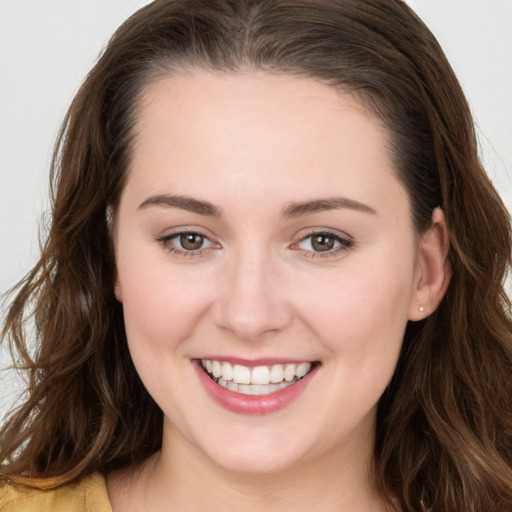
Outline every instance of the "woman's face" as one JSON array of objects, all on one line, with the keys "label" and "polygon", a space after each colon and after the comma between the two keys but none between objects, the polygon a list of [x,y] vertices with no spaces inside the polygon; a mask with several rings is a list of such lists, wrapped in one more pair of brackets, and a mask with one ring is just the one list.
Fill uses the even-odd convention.
[{"label": "woman's face", "polygon": [[406,323],[419,306],[416,294],[420,272],[407,192],[394,173],[384,129],[352,99],[314,80],[261,74],[231,75],[199,72],[153,83],[145,91],[135,132],[133,158],[115,222],[114,237],[117,268],[116,296],[123,304],[130,353],[144,384],[164,413],[164,449],[169,442],[184,449],[188,456],[209,459],[227,469],[248,472],[273,472],[334,455],[359,464],[371,450],[377,403],[392,375],[398,358]]}]

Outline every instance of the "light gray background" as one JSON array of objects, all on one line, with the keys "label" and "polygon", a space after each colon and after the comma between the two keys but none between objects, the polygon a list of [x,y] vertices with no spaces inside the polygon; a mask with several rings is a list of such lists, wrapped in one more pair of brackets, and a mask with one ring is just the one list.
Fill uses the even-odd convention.
[{"label": "light gray background", "polygon": [[[85,75],[95,61],[101,49],[118,25],[136,9],[146,4],[148,0],[0,0],[0,292],[4,292],[18,281],[30,268],[37,258],[39,223],[42,213],[47,207],[47,175],[52,146],[65,111]],[[430,27],[438,38],[454,67],[468,96],[476,120],[483,160],[491,177],[512,212],[512,0],[408,0],[410,4]],[[3,372],[0,376],[0,419],[19,387],[13,374]],[[9,364],[7,351],[0,347],[0,368]]]}]

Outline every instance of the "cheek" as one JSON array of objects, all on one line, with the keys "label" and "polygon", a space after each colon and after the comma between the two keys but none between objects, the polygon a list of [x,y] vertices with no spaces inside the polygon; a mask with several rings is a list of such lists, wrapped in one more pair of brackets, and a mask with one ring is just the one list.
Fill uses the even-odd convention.
[{"label": "cheek", "polygon": [[188,360],[188,341],[193,335],[200,318],[208,306],[205,289],[201,284],[204,278],[171,265],[166,260],[166,255],[159,261],[133,251],[126,251],[118,264],[119,281],[121,286],[125,327],[130,354],[142,382],[156,401],[166,407],[166,413],[174,417],[179,414],[179,394],[190,394],[183,384],[191,377],[186,373],[190,366],[179,364],[184,360]]},{"label": "cheek", "polygon": [[412,257],[403,263],[397,262],[394,254],[390,254],[386,259],[382,254],[377,263],[373,258],[368,261],[358,260],[319,282],[308,282],[304,285],[309,290],[300,306],[303,316],[324,345],[334,354],[344,356],[338,360],[349,362],[352,368],[377,367],[384,363],[393,369],[402,343],[413,286],[413,274]]},{"label": "cheek", "polygon": [[134,251],[125,251],[124,256],[118,263],[118,270],[127,336],[130,346],[142,341],[153,346],[169,347],[178,343],[192,331],[197,320],[208,306],[204,285],[205,276],[187,272],[165,260],[165,256],[158,261],[144,254],[139,254]]},{"label": "cheek", "polygon": [[353,268],[341,277],[332,280],[320,291],[318,287],[312,289],[311,299],[302,305],[303,316],[322,348],[327,350],[324,368],[327,380],[332,383],[330,394],[331,399],[322,404],[325,417],[329,417],[331,428],[351,429],[373,410],[392,377],[399,357],[406,324],[411,282],[409,278],[409,272],[397,266],[387,266],[387,274]]}]

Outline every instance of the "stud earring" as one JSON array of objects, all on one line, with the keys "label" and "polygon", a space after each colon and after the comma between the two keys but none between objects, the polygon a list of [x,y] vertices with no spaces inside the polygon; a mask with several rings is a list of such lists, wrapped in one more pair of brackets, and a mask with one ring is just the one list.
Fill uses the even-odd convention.
[{"label": "stud earring", "polygon": [[422,312],[424,311],[424,307],[420,305],[419,307],[419,311]]}]

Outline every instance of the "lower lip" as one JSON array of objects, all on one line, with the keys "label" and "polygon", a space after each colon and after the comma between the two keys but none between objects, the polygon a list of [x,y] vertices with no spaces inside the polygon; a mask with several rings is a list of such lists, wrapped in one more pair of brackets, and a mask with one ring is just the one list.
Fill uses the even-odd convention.
[{"label": "lower lip", "polygon": [[318,367],[313,368],[306,376],[295,383],[285,388],[266,395],[256,396],[250,396],[231,391],[217,384],[214,380],[210,378],[202,368],[200,361],[196,360],[194,365],[200,381],[211,398],[218,404],[230,411],[238,414],[251,415],[264,415],[273,413],[285,407],[301,394],[305,391]]}]

